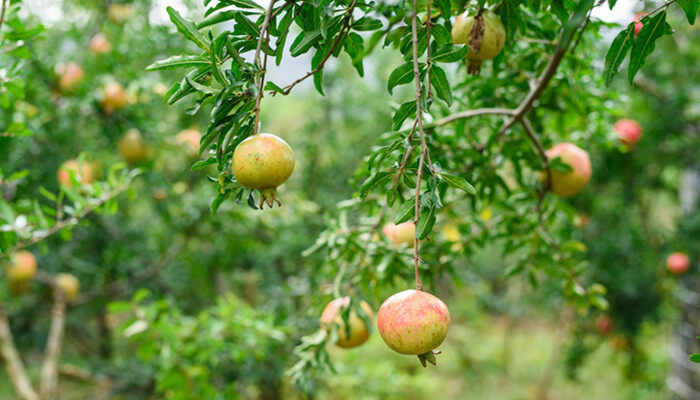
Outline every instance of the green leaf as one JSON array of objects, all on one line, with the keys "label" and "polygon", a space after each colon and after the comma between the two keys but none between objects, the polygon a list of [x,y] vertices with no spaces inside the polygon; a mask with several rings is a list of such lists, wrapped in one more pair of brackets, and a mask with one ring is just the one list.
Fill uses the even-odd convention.
[{"label": "green leaf", "polygon": [[700,0],[677,0],[677,3],[682,10],[683,10],[690,25],[694,25],[696,17],[700,11]]},{"label": "green leaf", "polygon": [[692,362],[696,363],[700,363],[700,353],[698,353],[690,355],[689,360]]},{"label": "green leaf", "polygon": [[321,31],[319,29],[309,32],[303,32],[299,34],[290,48],[290,52],[293,57],[296,57],[304,53],[310,49],[321,37]]},{"label": "green leaf", "polygon": [[191,166],[191,171],[193,171],[204,168],[207,166],[211,165],[216,163],[216,158],[214,157],[210,157],[209,159],[203,160],[198,161]]},{"label": "green leaf", "polygon": [[446,174],[439,174],[447,183],[468,193],[472,195],[476,194],[476,190],[466,179],[459,176]]},{"label": "green leaf", "polygon": [[233,16],[237,24],[236,26],[238,27],[240,26],[243,30],[245,32],[257,40],[258,36],[260,35],[260,31],[259,27],[247,18],[246,16],[239,12],[238,12]]},{"label": "green leaf", "polygon": [[414,100],[403,103],[394,114],[392,121],[392,130],[398,130],[406,119],[410,116],[415,114],[417,108],[416,103]]},{"label": "green leaf", "polygon": [[632,46],[630,57],[630,62],[628,68],[628,82],[633,86],[633,80],[640,68],[644,65],[646,57],[652,53],[655,47],[655,41],[662,36],[672,31],[666,20],[666,9],[652,17],[644,20],[644,24]]},{"label": "green leaf", "polygon": [[378,19],[366,16],[364,16],[353,23],[352,28],[357,31],[374,31],[382,28],[383,25],[381,21]]},{"label": "green leaf", "polygon": [[392,93],[393,88],[399,85],[410,83],[413,79],[414,75],[412,62],[407,62],[394,69],[390,75],[387,84],[388,93]]},{"label": "green leaf", "polygon": [[255,8],[261,11],[266,11],[264,7],[263,7],[251,0],[226,0],[226,3],[237,6],[238,7],[246,9]]},{"label": "green leaf", "polygon": [[363,41],[362,37],[358,33],[351,32],[347,37],[344,42],[344,49],[352,59],[353,65],[358,72],[361,77],[364,73],[362,61],[364,56]]},{"label": "green leaf", "polygon": [[185,19],[180,15],[178,11],[169,6],[166,8],[171,20],[178,30],[181,33],[189,40],[193,42],[202,49],[209,52],[209,42],[205,37],[196,27],[193,22]]},{"label": "green leaf", "polygon": [[209,16],[204,19],[196,24],[197,28],[200,29],[223,22],[229,20],[234,19],[236,15],[240,11],[232,10],[226,10]]},{"label": "green leaf", "polygon": [[370,190],[393,176],[392,172],[382,171],[384,172],[378,172],[372,176],[369,177],[363,184],[360,190],[360,196],[364,197],[368,194]]},{"label": "green leaf", "polygon": [[416,237],[420,240],[424,239],[427,235],[431,232],[436,220],[434,213],[434,208],[430,208],[428,209],[424,209],[421,211],[416,229]]},{"label": "green leaf", "polygon": [[618,72],[619,68],[626,56],[634,40],[634,22],[629,24],[627,28],[618,34],[613,41],[606,55],[603,76],[606,87],[609,86],[612,80]]},{"label": "green leaf", "polygon": [[178,55],[163,60],[157,61],[150,65],[146,67],[147,72],[148,71],[164,70],[185,67],[191,67],[207,65],[211,62],[206,59],[199,56],[187,55]]},{"label": "green leaf", "polygon": [[452,43],[452,38],[450,33],[444,25],[440,24],[435,24],[431,30],[431,35],[440,46],[443,46]]},{"label": "green leaf", "polygon": [[401,204],[395,214],[394,224],[398,225],[399,224],[409,220],[415,215],[415,199],[408,199]]},{"label": "green leaf", "polygon": [[468,46],[455,46],[450,44],[437,49],[435,53],[431,55],[432,61],[437,62],[441,62],[450,63],[459,61],[465,58],[468,52]]},{"label": "green leaf", "polygon": [[447,20],[449,20],[451,13],[451,1],[449,0],[435,0],[434,5],[440,10],[443,17]]},{"label": "green leaf", "polygon": [[187,83],[188,83],[196,90],[203,93],[212,94],[218,93],[219,92],[215,89],[197,82],[193,79],[188,76],[186,76]]},{"label": "green leaf", "polygon": [[444,70],[436,65],[433,65],[430,71],[430,83],[435,90],[437,97],[445,101],[448,105],[451,105],[453,100],[452,95],[451,89]]}]

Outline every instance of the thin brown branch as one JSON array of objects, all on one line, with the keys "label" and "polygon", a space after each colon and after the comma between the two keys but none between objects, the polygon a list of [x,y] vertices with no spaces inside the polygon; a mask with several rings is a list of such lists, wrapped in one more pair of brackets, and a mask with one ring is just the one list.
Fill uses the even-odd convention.
[{"label": "thin brown branch", "polygon": [[457,120],[469,118],[482,115],[504,115],[511,116],[515,114],[515,110],[503,108],[482,108],[476,109],[463,111],[455,113],[440,119],[432,124],[425,125],[426,129],[443,126]]},{"label": "thin brown branch", "polygon": [[343,39],[345,35],[349,30],[349,26],[356,1],[352,1],[354,2],[348,7],[343,24],[336,39],[331,48],[316,68],[306,74],[300,78],[288,85],[283,90],[283,94],[287,95],[292,91],[293,87],[322,70],[330,57],[335,51],[337,47]]},{"label": "thin brown branch", "polygon": [[54,294],[54,303],[51,315],[51,325],[49,335],[47,341],[47,346],[41,370],[40,379],[40,394],[42,399],[48,400],[56,398],[57,384],[57,368],[60,357],[62,340],[65,326],[65,318],[66,300],[62,289],[56,286],[53,290]]},{"label": "thin brown branch", "polygon": [[58,373],[62,376],[71,379],[90,383],[94,383],[101,386],[112,386],[115,384],[114,380],[107,376],[93,373],[72,364],[63,364],[58,369]]},{"label": "thin brown branch", "polygon": [[39,400],[39,396],[32,386],[27,374],[20,356],[15,346],[7,317],[4,310],[0,309],[0,352],[2,360],[4,360],[5,366],[8,376],[18,395],[23,400]]},{"label": "thin brown branch", "polygon": [[[413,0],[412,31],[413,61],[414,78],[416,86],[416,120],[421,142],[421,149],[417,175],[415,199],[414,224],[417,229],[418,220],[421,206],[420,201],[420,189],[424,162],[428,151],[422,120],[422,94],[421,83],[418,59],[417,16],[417,0]],[[422,290],[422,284],[420,279],[419,268],[420,259],[419,256],[419,248],[418,231],[414,236],[414,268],[417,290]],[[431,39],[428,37],[428,44]]]},{"label": "thin brown branch", "polygon": [[97,200],[97,202],[87,206],[82,212],[77,215],[67,219],[61,220],[55,225],[26,241],[17,243],[15,246],[1,253],[0,254],[0,258],[4,258],[21,249],[28,247],[41,241],[67,227],[75,225],[83,218],[110,200],[118,195],[129,187],[129,184],[127,183],[106,194]]},{"label": "thin brown branch", "polygon": [[427,11],[426,23],[427,25],[426,32],[428,40],[428,44],[426,49],[427,53],[427,57],[426,61],[427,65],[426,70],[426,81],[428,82],[427,89],[427,94],[426,99],[432,98],[432,94],[430,80],[432,62],[431,62],[430,39],[430,32],[432,23],[431,14],[431,0],[427,0],[427,5],[426,3]]},{"label": "thin brown branch", "polygon": [[269,43],[269,26],[272,14],[273,14],[273,8],[276,0],[270,0],[270,4],[269,4],[261,27],[255,54],[254,61],[258,68],[258,92],[256,98],[256,104],[254,109],[255,115],[255,120],[253,134],[257,134],[259,131],[259,121],[260,105],[264,92],[263,87],[265,79],[267,58],[267,48],[264,52],[265,66],[261,61],[260,57],[263,41],[266,40],[265,46],[268,47]]},{"label": "thin brown branch", "polygon": [[0,13],[0,29],[1,29],[4,22],[5,15],[6,11],[7,3],[8,5],[9,0],[2,0],[2,7]]}]

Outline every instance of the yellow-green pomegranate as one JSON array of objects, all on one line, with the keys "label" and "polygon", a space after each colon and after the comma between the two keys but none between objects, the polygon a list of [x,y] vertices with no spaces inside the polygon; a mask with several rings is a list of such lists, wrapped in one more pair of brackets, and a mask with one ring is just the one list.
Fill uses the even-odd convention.
[{"label": "yellow-green pomegranate", "polygon": [[277,196],[276,188],[285,182],[291,175],[294,169],[295,161],[292,149],[284,140],[273,134],[262,133],[249,137],[241,142],[234,151],[232,163],[232,171],[235,178],[243,187],[258,190],[261,196],[260,209],[265,202],[271,209],[275,202],[281,207],[281,203]]},{"label": "yellow-green pomegranate", "polygon": [[452,30],[452,39],[454,44],[466,44],[469,48],[466,58],[468,65],[468,74],[480,74],[482,61],[491,59],[497,56],[503,48],[506,40],[506,32],[504,26],[496,14],[489,10],[483,10],[473,16],[469,16],[466,11],[457,17]]},{"label": "yellow-green pomegranate", "polygon": [[[370,332],[364,320],[353,310],[351,310],[348,318],[349,326],[349,330],[342,318],[341,313],[349,306],[350,300],[349,296],[335,299],[328,304],[323,311],[321,317],[321,326],[325,329],[331,329],[334,325],[338,325],[338,337],[335,344],[342,348],[352,348],[360,345],[366,342],[370,336]],[[359,304],[367,315],[370,321],[374,319],[374,314],[372,309],[367,302],[363,301]]]}]

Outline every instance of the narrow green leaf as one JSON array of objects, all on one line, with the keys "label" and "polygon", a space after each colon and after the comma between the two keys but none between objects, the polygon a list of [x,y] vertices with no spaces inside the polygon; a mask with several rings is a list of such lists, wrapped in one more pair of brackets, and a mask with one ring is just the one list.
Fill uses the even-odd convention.
[{"label": "narrow green leaf", "polygon": [[200,29],[223,22],[228,21],[235,18],[235,15],[239,13],[239,11],[233,10],[227,10],[211,15],[205,18],[201,21],[196,24],[197,28]]},{"label": "narrow green leaf", "polygon": [[193,42],[202,49],[209,52],[209,42],[205,37],[196,27],[193,22],[185,19],[180,15],[178,11],[169,6],[166,8],[171,20],[178,30],[181,33],[189,40]]},{"label": "narrow green leaf", "polygon": [[447,183],[468,193],[469,194],[474,195],[476,192],[475,188],[469,183],[466,179],[459,176],[446,174],[439,174]]},{"label": "narrow green leaf", "polygon": [[618,72],[621,65],[634,41],[634,22],[629,24],[627,28],[618,34],[613,41],[606,55],[603,73],[604,82],[606,86],[609,86],[612,80]]},{"label": "narrow green leaf", "polygon": [[415,215],[415,199],[408,199],[401,204],[395,214],[394,224],[399,224],[409,220]]},{"label": "narrow green leaf", "polygon": [[428,209],[424,209],[421,211],[416,229],[416,237],[420,240],[424,239],[431,232],[436,220],[434,213],[434,208],[430,208]]},{"label": "narrow green leaf", "polygon": [[364,16],[353,23],[352,28],[357,31],[374,31],[382,28],[383,25],[380,19],[372,18],[373,17]]},{"label": "narrow green leaf", "polygon": [[415,101],[409,101],[402,104],[401,105],[394,114],[392,120],[392,130],[398,130],[402,125],[405,120],[410,116],[415,115],[417,106]]},{"label": "narrow green leaf", "polygon": [[430,71],[430,83],[435,90],[437,97],[445,101],[448,105],[448,106],[452,104],[453,99],[451,89],[445,73],[443,69],[436,65],[433,65]]},{"label": "narrow green leaf", "polygon": [[217,162],[215,157],[210,157],[207,159],[198,161],[191,166],[191,171],[193,171],[204,168],[207,166],[214,164]]},{"label": "narrow green leaf", "polygon": [[413,66],[412,62],[407,62],[394,69],[390,75],[387,84],[388,93],[392,93],[394,87],[404,84],[410,83],[413,79]]},{"label": "narrow green leaf", "polygon": [[438,48],[435,53],[431,55],[432,61],[437,62],[441,62],[450,63],[459,61],[465,58],[468,52],[468,46],[457,46],[450,44],[439,48]]},{"label": "narrow green leaf", "polygon": [[683,10],[690,25],[694,25],[697,16],[700,11],[700,0],[677,0],[677,3],[682,10]]},{"label": "narrow green leaf", "polygon": [[257,38],[260,34],[260,28],[250,20],[246,16],[239,12],[236,12],[234,16],[236,23],[236,27],[242,27],[243,31],[257,40]]},{"label": "narrow green leaf", "polygon": [[199,56],[189,55],[178,55],[163,60],[157,61],[150,65],[146,67],[147,72],[148,71],[164,70],[184,67],[190,67],[207,65],[211,62],[206,59]]},{"label": "narrow green leaf", "polygon": [[667,11],[665,10],[648,19],[644,19],[644,24],[632,46],[630,57],[630,62],[628,68],[628,82],[633,85],[634,78],[639,70],[644,64],[647,56],[653,52],[656,40],[662,36],[672,31],[666,20],[666,15]]}]

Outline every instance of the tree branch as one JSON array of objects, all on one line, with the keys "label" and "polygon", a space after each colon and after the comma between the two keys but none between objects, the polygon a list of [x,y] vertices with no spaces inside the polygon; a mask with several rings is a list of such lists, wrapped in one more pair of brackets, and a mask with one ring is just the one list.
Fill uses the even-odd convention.
[{"label": "tree branch", "polygon": [[46,353],[44,359],[41,370],[40,393],[42,399],[49,400],[56,398],[57,384],[57,367],[60,356],[62,339],[64,334],[66,301],[65,296],[61,288],[54,285],[53,291],[54,293],[54,304],[52,310],[52,317],[51,326],[47,343]]},{"label": "tree branch", "polygon": [[2,7],[0,13],[0,29],[1,29],[4,22],[5,15],[7,4],[9,0],[2,0]]},{"label": "tree branch", "polygon": [[263,23],[261,27],[255,54],[254,61],[258,68],[258,91],[256,99],[256,104],[254,109],[255,117],[254,129],[253,134],[257,134],[259,131],[259,121],[260,105],[264,92],[263,87],[265,79],[267,58],[267,48],[264,52],[265,65],[264,66],[260,59],[260,54],[262,47],[263,40],[266,40],[266,48],[269,43],[269,26],[272,14],[273,14],[273,8],[276,0],[270,0]]},{"label": "tree branch", "polygon": [[[412,30],[413,62],[414,79],[416,86],[416,120],[421,142],[421,150],[417,175],[415,199],[414,225],[417,229],[418,220],[421,206],[420,201],[420,189],[424,162],[428,151],[422,120],[422,103],[421,105],[422,93],[418,59],[417,18],[417,0],[413,0]],[[414,236],[414,268],[417,290],[422,290],[422,284],[420,279],[419,268],[420,259],[419,256],[419,243],[417,231]],[[427,37],[428,43],[430,43],[430,37]],[[428,58],[427,63],[431,62]]]},{"label": "tree branch", "polygon": [[22,400],[39,400],[39,397],[33,388],[28,377],[20,356],[15,346],[7,317],[3,310],[0,307],[0,353],[5,363],[5,368],[7,372],[8,376],[16,391]]},{"label": "tree branch", "polygon": [[337,47],[342,40],[344,36],[349,30],[349,25],[356,2],[356,0],[347,8],[345,19],[337,37],[331,48],[316,68],[306,74],[292,83],[286,86],[283,91],[283,95],[288,95],[295,86],[306,79],[312,76],[321,70],[322,70],[326,62],[335,51]]},{"label": "tree branch", "polygon": [[129,187],[129,183],[128,182],[98,199],[97,202],[87,206],[82,212],[77,215],[67,219],[59,221],[55,225],[39,234],[26,241],[17,243],[15,246],[1,253],[0,254],[0,258],[4,258],[19,250],[30,246],[52,235],[66,227],[76,225],[83,218],[110,200],[118,195]]}]

